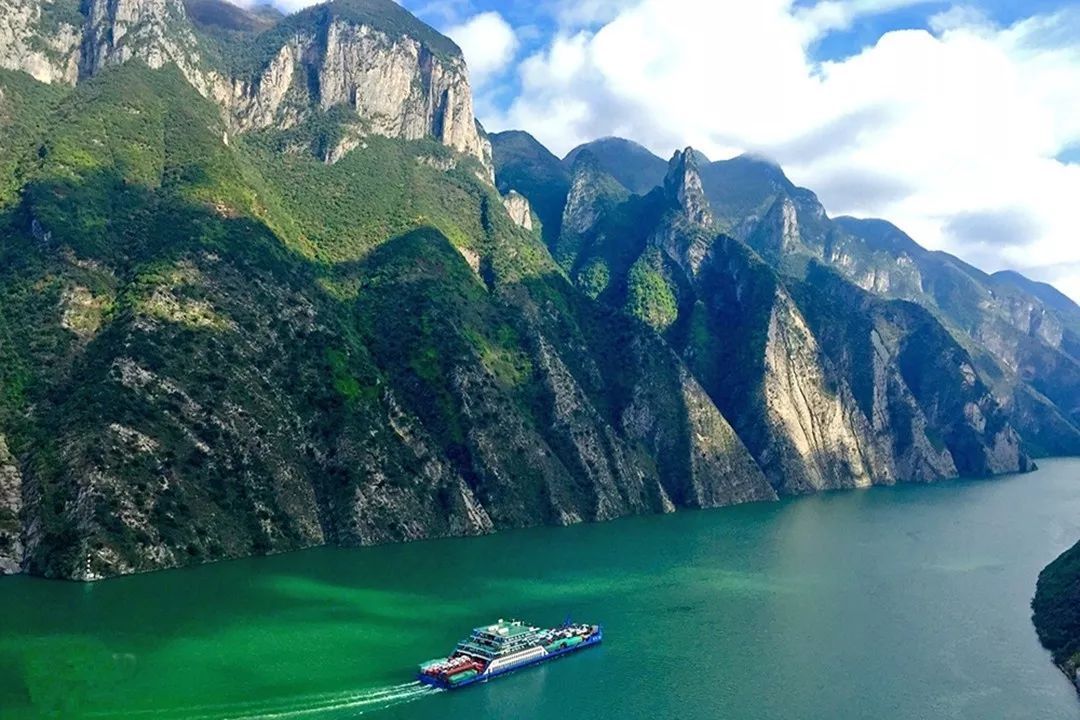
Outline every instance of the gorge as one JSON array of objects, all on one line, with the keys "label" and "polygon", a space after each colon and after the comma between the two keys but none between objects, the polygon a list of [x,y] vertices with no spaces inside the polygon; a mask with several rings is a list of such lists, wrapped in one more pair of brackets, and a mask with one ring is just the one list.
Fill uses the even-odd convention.
[{"label": "gorge", "polygon": [[[443,590],[456,572],[540,615],[557,603],[608,614],[629,640],[650,620],[671,632],[672,643],[649,651],[675,679],[672,693],[629,694],[622,716],[665,716],[686,695],[688,717],[715,717],[685,663],[703,656],[723,707],[778,718],[807,705],[826,716],[854,706],[877,718],[1061,716],[1075,709],[1035,643],[1024,615],[1037,568],[1076,540],[1080,438],[1080,307],[1058,290],[1011,271],[987,273],[948,253],[928,250],[887,220],[831,216],[813,191],[794,184],[778,164],[752,153],[718,161],[689,146],[664,159],[627,138],[601,137],[559,157],[522,129],[489,134],[477,119],[470,76],[460,47],[391,0],[335,0],[291,14],[209,0],[0,0],[0,572],[4,578],[0,612],[29,629],[0,637],[0,707],[32,711],[231,716],[326,716],[370,707],[440,715],[447,707],[393,684],[422,642],[460,631],[448,623],[502,610]],[[1080,663],[1080,548],[1072,547],[1041,574],[1032,607],[1039,639],[1074,683]],[[297,638],[316,625],[327,658],[253,642],[269,661],[231,689],[209,676],[237,664],[254,637]],[[182,618],[180,630],[160,640],[128,625],[120,598],[168,598],[187,577],[202,605],[145,604],[138,619],[156,628],[165,609]],[[354,654],[378,652],[372,639],[392,644],[392,666],[352,676]],[[610,668],[585,674],[627,686],[634,655],[613,649]],[[91,581],[170,568],[188,569],[79,589],[39,578]],[[526,557],[547,573],[538,579],[515,576],[509,557]],[[181,666],[191,674],[169,691],[153,671]],[[637,593],[660,614],[643,619],[639,603],[608,600]],[[436,622],[416,616],[418,602],[448,609]],[[202,708],[183,704],[192,687],[210,688]],[[953,605],[939,624],[925,610],[944,598]],[[475,701],[453,700],[455,711],[476,713]],[[544,555],[548,543],[581,565]],[[493,559],[494,571],[470,560],[476,551]],[[222,592],[242,599],[210,611]],[[325,659],[325,677],[301,672]],[[251,615],[283,613],[280,626]],[[118,700],[108,681],[133,689]]]},{"label": "gorge", "polygon": [[951,256],[926,251],[887,222],[830,218],[811,192],[793,185],[778,166],[751,156],[715,163],[688,148],[666,162],[625,140],[597,140],[558,160],[524,132],[488,135],[474,118],[466,67],[457,46],[388,0],[340,0],[286,17],[209,1],[133,0],[81,8],[69,0],[11,0],[2,45],[2,244],[0,565],[7,571],[87,579],[324,544],[361,545],[763,500],[815,491],[1030,470],[1035,457],[1080,452],[1077,414],[1079,309],[1054,290],[1011,273],[985,274]]}]

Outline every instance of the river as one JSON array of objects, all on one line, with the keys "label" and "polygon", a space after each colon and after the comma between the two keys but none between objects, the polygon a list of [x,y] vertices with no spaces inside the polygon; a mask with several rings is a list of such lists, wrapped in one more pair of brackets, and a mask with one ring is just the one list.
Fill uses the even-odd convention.
[{"label": "river", "polygon": [[[1080,719],[1080,700],[1037,643],[1028,606],[1039,570],[1080,537],[1080,460],[1044,460],[1038,473],[996,479],[832,493],[774,503],[634,518],[565,528],[538,528],[489,536],[350,550],[327,548],[83,584],[16,577],[0,579],[0,713],[5,718],[56,717],[279,720],[372,717],[380,719],[568,718],[778,720]],[[437,692],[412,683],[415,663],[447,652],[469,628],[504,616],[555,625],[566,616],[605,625],[604,645],[458,692]]]}]

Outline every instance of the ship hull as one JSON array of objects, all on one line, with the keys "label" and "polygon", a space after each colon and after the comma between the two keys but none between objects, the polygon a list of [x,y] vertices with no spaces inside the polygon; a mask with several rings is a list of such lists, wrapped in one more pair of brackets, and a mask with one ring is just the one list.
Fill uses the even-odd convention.
[{"label": "ship hull", "polygon": [[471,678],[455,683],[450,683],[438,677],[422,673],[417,674],[417,679],[423,684],[442,689],[457,689],[482,682],[532,666],[554,660],[567,654],[573,653],[599,644],[602,640],[602,630],[598,630],[593,635],[576,645],[550,652],[535,659],[529,660],[513,666],[487,673],[479,674]]}]

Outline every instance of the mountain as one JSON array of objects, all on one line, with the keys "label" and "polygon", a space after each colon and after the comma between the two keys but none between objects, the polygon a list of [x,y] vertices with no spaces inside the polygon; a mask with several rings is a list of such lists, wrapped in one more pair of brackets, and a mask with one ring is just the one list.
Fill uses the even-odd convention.
[{"label": "mountain", "polygon": [[566,168],[572,168],[580,153],[587,152],[594,157],[599,167],[631,192],[643,195],[661,183],[666,173],[666,162],[641,145],[625,139],[614,137],[607,137],[578,146],[568,153],[563,161]]},{"label": "mountain", "polygon": [[[467,70],[459,48],[390,0],[338,0],[287,16],[206,0],[13,0],[0,32],[0,548],[0,571],[88,579],[324,544],[360,545],[758,501],[814,490],[1020,471],[1032,468],[1028,447],[1069,449],[1069,374],[1028,378],[1023,367],[993,375],[1003,343],[948,319],[943,283],[910,300],[853,281],[865,274],[818,250],[829,237],[871,243],[815,209],[813,195],[783,183],[780,169],[754,158],[717,164],[688,148],[659,167],[631,144],[601,140],[560,161],[524,132],[488,136],[475,118]],[[1012,303],[988,325],[1028,339],[1013,353],[1023,363],[1064,363],[1072,346],[1072,314],[1002,277],[994,290]]]},{"label": "mountain", "polygon": [[[180,4],[140,5],[139,44],[127,45],[118,25],[103,35],[87,16],[86,38],[110,37],[109,51],[73,87],[3,70],[4,192],[0,217],[0,560],[4,570],[85,579],[327,543],[366,544],[777,498],[758,466],[695,379],[662,340],[630,318],[594,303],[568,285],[537,234],[513,219],[490,181],[483,131],[456,110],[472,107],[460,54],[444,39],[426,46],[431,31],[415,32],[394,3],[349,3],[313,8],[266,30],[228,12],[229,32],[255,32],[250,48],[284,39],[240,95],[221,97],[200,82],[226,66],[204,64],[214,51]],[[472,128],[480,142],[458,142]]]},{"label": "mountain", "polygon": [[549,248],[561,234],[561,219],[569,187],[569,174],[559,159],[552,154],[529,134],[521,131],[509,131],[490,135],[494,162],[502,171],[496,181],[498,189],[503,196],[516,191],[526,197],[542,225],[542,235]]},{"label": "mountain", "polygon": [[[913,304],[877,300],[821,265],[801,279],[785,276],[762,259],[749,245],[720,231],[725,222],[715,214],[691,148],[674,155],[663,184],[644,197],[631,194],[584,154],[577,159],[556,256],[583,291],[655,328],[680,355],[753,454],[779,493],[800,493],[814,490],[1025,469],[1030,464],[1009,421],[974,371],[972,359],[930,315]],[[768,215],[760,225],[782,239],[785,227],[768,225]]]},{"label": "mountain", "polygon": [[0,44],[9,50],[0,56],[0,68],[25,71],[41,81],[73,83],[135,58],[154,70],[174,63],[198,93],[216,102],[225,111],[227,130],[294,129],[294,144],[311,144],[327,161],[334,161],[370,134],[413,140],[433,136],[446,145],[478,159],[490,172],[490,146],[473,117],[472,98],[463,58],[457,46],[412,16],[392,0],[341,0],[312,7],[286,18],[200,2],[191,5],[197,20],[192,22],[180,0],[90,0],[83,9],[74,0],[12,0],[13,19],[0,30]]},{"label": "mountain", "polygon": [[1033,620],[1041,642],[1051,652],[1055,662],[1080,691],[1080,542],[1059,557],[1040,573],[1032,605],[1033,611]]},{"label": "mountain", "polygon": [[[1011,272],[988,275],[948,254],[926,250],[892,224],[882,220],[829,217],[814,193],[791,182],[777,164],[751,154],[727,160],[701,163],[695,155],[702,190],[711,212],[713,230],[745,244],[791,284],[804,283],[814,263],[826,265],[859,287],[883,299],[911,301],[926,309],[968,353],[980,380],[1008,413],[1031,451],[1039,455],[1076,454],[1080,449],[1076,371],[1080,350],[1077,343],[1080,308],[1055,289]],[[617,149],[626,145],[603,140],[609,151],[600,167],[617,183],[610,169],[623,163],[633,168],[640,162],[638,149],[626,150],[621,161]],[[637,202],[602,220],[598,228],[610,223],[636,224],[627,219],[643,205]],[[626,247],[638,247],[644,240],[626,229],[598,229],[600,234],[621,233]],[[578,265],[596,274],[594,259]],[[583,269],[578,269],[579,284],[587,290]]]}]

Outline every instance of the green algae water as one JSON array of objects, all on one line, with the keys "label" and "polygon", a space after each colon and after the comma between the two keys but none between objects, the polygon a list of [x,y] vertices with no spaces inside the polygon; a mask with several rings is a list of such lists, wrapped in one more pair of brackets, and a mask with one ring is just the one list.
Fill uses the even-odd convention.
[{"label": "green algae water", "polygon": [[[7,718],[267,719],[406,718],[615,718],[965,720],[1080,718],[1080,701],[1037,643],[1028,606],[1039,570],[1080,536],[1080,460],[1050,460],[1037,473],[995,480],[836,493],[770,504],[627,519],[601,524],[517,531],[493,536],[351,550],[325,549],[110,580],[88,585],[16,577],[0,579],[0,717]],[[411,681],[416,663],[447,652],[470,627],[510,615],[554,625],[568,615],[605,624],[604,645],[458,692],[435,692]]]}]

